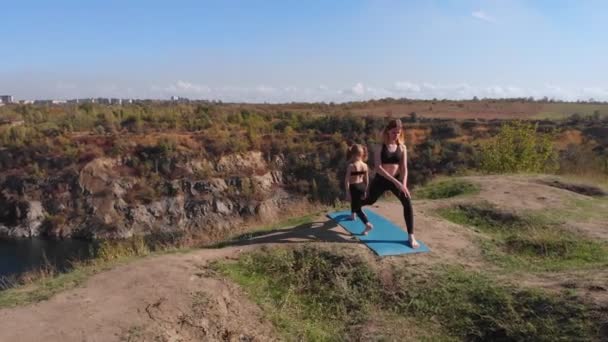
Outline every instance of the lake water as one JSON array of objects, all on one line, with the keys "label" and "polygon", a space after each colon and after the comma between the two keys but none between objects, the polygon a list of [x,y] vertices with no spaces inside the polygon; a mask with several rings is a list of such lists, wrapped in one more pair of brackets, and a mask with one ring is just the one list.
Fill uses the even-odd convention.
[{"label": "lake water", "polygon": [[92,241],[78,240],[68,240],[21,239],[19,240],[0,240],[0,278],[5,277],[15,276],[30,270],[38,269],[48,263],[61,271],[66,270],[70,265],[70,261],[75,260],[83,260],[89,258],[94,250],[95,245]]}]

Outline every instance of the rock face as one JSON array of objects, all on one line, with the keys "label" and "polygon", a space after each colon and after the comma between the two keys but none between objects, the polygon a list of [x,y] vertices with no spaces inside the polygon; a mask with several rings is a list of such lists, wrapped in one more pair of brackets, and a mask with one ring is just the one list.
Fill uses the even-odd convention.
[{"label": "rock face", "polygon": [[122,164],[119,159],[101,158],[92,160],[78,171],[68,169],[60,175],[38,181],[25,175],[0,176],[2,187],[0,194],[0,237],[30,237],[34,236],[100,238],[126,238],[135,235],[194,231],[203,232],[211,237],[222,235],[251,216],[274,217],[281,208],[298,200],[283,189],[284,184],[282,171],[270,171],[260,152],[252,152],[244,154],[224,156],[214,165],[208,161],[195,160],[183,168],[191,169],[214,167],[217,174],[225,176],[197,179],[195,171],[180,179],[155,181],[121,173]]},{"label": "rock face", "polygon": [[237,173],[244,171],[248,172],[263,171],[267,170],[267,166],[261,152],[256,151],[243,154],[231,154],[221,157],[216,166],[218,172]]},{"label": "rock face", "polygon": [[6,224],[0,224],[0,236],[29,237],[38,235],[45,216],[45,212],[40,201],[16,201],[18,202],[2,203],[1,212],[8,217]]}]

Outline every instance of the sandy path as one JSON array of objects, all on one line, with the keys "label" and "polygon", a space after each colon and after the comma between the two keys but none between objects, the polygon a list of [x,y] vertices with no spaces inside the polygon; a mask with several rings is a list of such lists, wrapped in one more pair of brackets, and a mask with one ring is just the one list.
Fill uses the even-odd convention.
[{"label": "sandy path", "polygon": [[[193,295],[199,291],[208,292],[215,299],[226,297],[239,298],[239,293],[232,287],[221,282],[201,281],[201,267],[210,260],[237,255],[242,248],[230,248],[199,251],[184,255],[169,255],[147,258],[92,276],[83,286],[54,295],[50,300],[22,307],[0,310],[0,341],[110,341],[129,340],[144,332],[139,329],[153,323],[153,329],[149,333],[166,336],[180,336],[180,331],[171,331],[176,322],[162,322],[166,320],[175,320],[180,314],[189,312]],[[246,315],[240,318],[261,316],[259,309],[244,300],[233,314],[235,319],[239,319],[239,313]],[[246,333],[250,319],[244,319],[241,327],[230,327],[230,322],[225,322],[229,331]],[[256,335],[263,336],[272,331],[271,326],[262,324],[249,331],[255,331]]]}]

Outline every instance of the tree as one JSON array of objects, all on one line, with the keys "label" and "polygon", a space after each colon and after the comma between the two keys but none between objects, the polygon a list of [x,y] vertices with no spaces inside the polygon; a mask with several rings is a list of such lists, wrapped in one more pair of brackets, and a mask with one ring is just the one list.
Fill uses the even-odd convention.
[{"label": "tree", "polygon": [[484,171],[500,173],[521,172],[541,172],[554,171],[556,167],[557,154],[552,144],[551,134],[542,134],[537,132],[537,125],[518,121],[503,124],[499,133],[494,139],[482,145],[481,154],[481,167]]}]

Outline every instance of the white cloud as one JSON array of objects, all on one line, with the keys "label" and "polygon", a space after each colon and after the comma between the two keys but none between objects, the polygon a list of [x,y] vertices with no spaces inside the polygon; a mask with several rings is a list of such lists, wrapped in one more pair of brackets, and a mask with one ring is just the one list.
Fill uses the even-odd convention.
[{"label": "white cloud", "polygon": [[323,94],[320,98],[330,98],[331,101],[338,102],[353,101],[393,97],[396,93],[392,90],[381,87],[366,86],[362,82],[358,82],[352,87],[335,92],[330,89],[320,90]]},{"label": "white cloud", "polygon": [[414,92],[420,92],[421,88],[419,85],[406,81],[397,81],[399,82],[395,82],[394,87],[397,91]]},{"label": "white cloud", "polygon": [[422,84],[422,87],[428,90],[429,89],[433,90],[438,88],[433,84],[425,82],[425,83]]},{"label": "white cloud", "polygon": [[596,100],[604,98],[608,98],[608,89],[597,87],[590,87],[586,88],[582,89],[583,94],[587,95],[591,98],[593,98]]},{"label": "white cloud", "polygon": [[495,19],[491,16],[486,13],[482,10],[478,10],[471,13],[472,17],[476,18],[483,21],[494,23],[495,21]]},{"label": "white cloud", "polygon": [[542,88],[535,91],[535,94],[529,96],[541,97],[545,97],[545,96],[550,98],[561,99],[569,101],[580,99],[574,90],[564,88],[558,85],[548,84]]},{"label": "white cloud", "polygon": [[229,86],[209,87],[186,81],[176,81],[168,86],[152,88],[151,98],[167,98],[173,95],[178,95],[196,99],[221,100],[227,102],[252,102],[257,103],[266,102],[270,103],[293,102],[342,102],[375,99],[391,97],[396,98],[427,99],[450,99],[454,100],[478,98],[512,98],[529,97],[540,98],[545,97],[570,101],[594,99],[601,101],[608,101],[608,87],[595,86],[585,87],[568,87],[552,84],[536,87],[522,87],[514,85],[472,85],[468,83],[441,83],[401,81],[397,81],[387,87],[373,85],[367,85],[362,82],[358,82],[351,86],[340,89],[323,85],[307,87],[300,87],[292,85],[278,86],[261,85],[248,87],[244,86]]},{"label": "white cloud", "polygon": [[362,95],[365,93],[365,89],[364,85],[360,82],[351,88],[351,92],[356,95]]},{"label": "white cloud", "polygon": [[387,89],[380,87],[367,87],[366,90],[366,94],[369,94],[368,98],[373,98],[375,99],[380,98],[393,97],[394,96],[394,92],[388,89]]},{"label": "white cloud", "polygon": [[255,90],[256,91],[260,93],[270,94],[275,93],[279,90],[273,87],[262,85],[260,85],[256,87]]},{"label": "white cloud", "polygon": [[178,80],[175,84],[171,84],[163,89],[168,92],[173,92],[177,94],[183,94],[202,93],[206,93],[210,92],[210,88],[208,86],[195,84],[187,81]]},{"label": "white cloud", "polygon": [[[434,98],[441,99],[470,99],[474,97],[483,98],[510,98],[527,97],[531,96],[538,97],[547,96],[545,90],[550,88],[540,89],[527,89],[516,86],[510,85],[475,86],[467,83],[445,84],[441,84],[425,82],[420,84],[409,82],[398,81],[395,84],[392,97],[404,97],[418,99],[430,99]],[[563,98],[571,93],[565,91],[561,91],[562,96],[553,96],[556,98]],[[557,91],[553,90],[551,94],[557,94]],[[600,94],[596,89],[595,93]],[[572,98],[568,96],[568,99]]]}]

